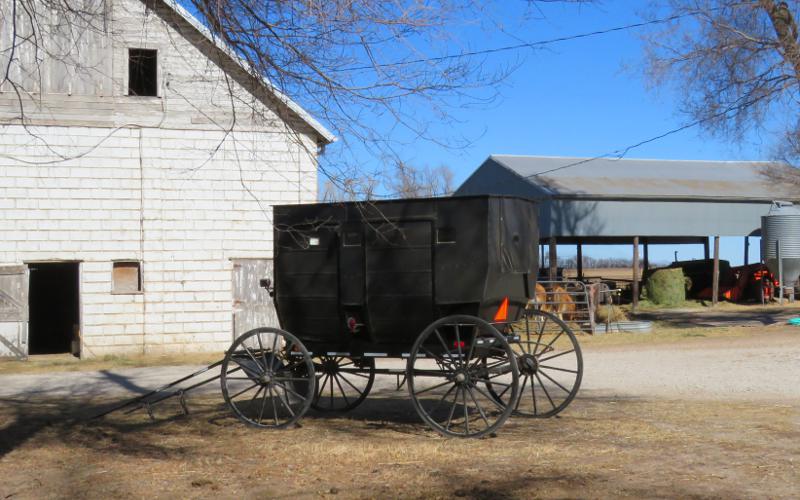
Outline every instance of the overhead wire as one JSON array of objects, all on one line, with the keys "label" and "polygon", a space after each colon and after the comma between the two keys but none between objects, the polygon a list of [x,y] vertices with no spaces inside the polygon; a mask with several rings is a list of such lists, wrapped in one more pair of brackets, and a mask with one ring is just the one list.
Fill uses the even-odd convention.
[{"label": "overhead wire", "polygon": [[602,159],[607,158],[621,159],[626,156],[628,152],[642,146],[659,140],[726,115],[731,112],[754,104],[768,97],[768,93],[742,102],[734,103],[721,111],[705,117],[701,118],[659,134],[640,141],[617,150],[593,157],[581,159],[581,160],[557,167],[525,176],[525,178],[532,178],[550,173],[559,171]]},{"label": "overhead wire", "polygon": [[[336,72],[357,71],[398,66],[403,66],[429,62],[438,62],[446,60],[477,56],[544,46],[562,42],[597,36],[617,32],[630,30],[657,24],[662,24],[688,17],[693,17],[703,12],[700,11],[691,11],[680,14],[676,14],[668,17],[649,20],[600,30],[536,41],[504,46],[437,56],[385,63],[381,63],[352,67],[336,68],[332,70]],[[718,7],[705,10],[716,10],[721,9]]]}]

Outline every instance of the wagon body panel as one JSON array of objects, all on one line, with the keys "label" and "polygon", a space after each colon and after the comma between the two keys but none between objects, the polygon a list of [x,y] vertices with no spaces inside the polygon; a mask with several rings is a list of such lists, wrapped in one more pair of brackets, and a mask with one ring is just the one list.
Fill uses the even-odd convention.
[{"label": "wagon body panel", "polygon": [[509,298],[509,319],[513,320],[523,309],[534,289],[537,260],[538,233],[536,208],[533,202],[513,197],[478,196],[372,202],[276,206],[274,210],[275,232],[275,304],[282,327],[294,333],[313,349],[330,351],[381,352],[391,355],[406,351],[420,332],[435,319],[452,314],[468,314],[491,320],[504,297]]}]

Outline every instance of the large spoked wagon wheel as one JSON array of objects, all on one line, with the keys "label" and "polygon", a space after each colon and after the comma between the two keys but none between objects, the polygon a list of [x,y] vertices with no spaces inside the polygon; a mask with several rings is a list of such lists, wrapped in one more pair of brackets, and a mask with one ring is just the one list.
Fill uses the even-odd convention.
[{"label": "large spoked wagon wheel", "polygon": [[486,390],[488,385],[505,390],[513,402],[518,395],[519,379],[516,357],[505,337],[486,321],[471,316],[457,315],[443,318],[429,325],[418,337],[410,352],[406,372],[409,393],[415,408],[422,419],[433,429],[445,436],[468,437],[479,437],[495,432],[507,419],[513,411],[513,405],[503,405]]},{"label": "large spoked wagon wheel", "polygon": [[[519,340],[511,342],[512,348],[516,354],[521,377],[519,398],[515,405],[515,415],[543,418],[551,417],[561,412],[572,402],[580,387],[583,370],[582,354],[576,337],[572,330],[561,320],[549,313],[537,310],[528,310],[518,322],[512,325],[513,333],[519,336]],[[493,396],[506,405],[511,401],[505,387],[496,387],[490,384],[488,388]]]},{"label": "large spoked wagon wheel", "polygon": [[309,408],[314,396],[314,366],[309,352],[295,336],[285,331],[273,328],[258,328],[245,333],[235,341],[227,352],[222,365],[221,386],[224,399],[236,416],[248,425],[261,428],[285,428],[297,422]]},{"label": "large spoked wagon wheel", "polygon": [[371,389],[375,378],[375,363],[373,358],[352,358],[345,356],[325,355],[314,357],[314,361],[316,377],[316,391],[312,406],[315,410],[341,412],[352,410],[364,401]]}]

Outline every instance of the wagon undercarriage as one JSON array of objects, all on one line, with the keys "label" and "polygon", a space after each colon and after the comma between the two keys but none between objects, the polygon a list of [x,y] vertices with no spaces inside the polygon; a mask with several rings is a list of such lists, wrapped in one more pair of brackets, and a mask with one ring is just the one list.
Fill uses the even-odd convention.
[{"label": "wagon undercarriage", "polygon": [[265,428],[283,428],[298,422],[308,409],[339,412],[352,410],[365,400],[373,386],[376,375],[397,376],[398,390],[404,383],[418,415],[434,430],[447,436],[478,437],[495,432],[510,416],[548,417],[559,413],[571,402],[579,388],[582,374],[582,361],[579,347],[572,330],[548,313],[531,310],[516,324],[492,325],[476,317],[452,316],[437,320],[420,334],[410,351],[393,358],[403,360],[406,367],[376,367],[376,358],[389,358],[387,353],[314,352],[308,350],[293,334],[273,328],[256,329],[242,336],[228,352],[222,366],[222,388],[224,397],[236,416],[250,426]]}]

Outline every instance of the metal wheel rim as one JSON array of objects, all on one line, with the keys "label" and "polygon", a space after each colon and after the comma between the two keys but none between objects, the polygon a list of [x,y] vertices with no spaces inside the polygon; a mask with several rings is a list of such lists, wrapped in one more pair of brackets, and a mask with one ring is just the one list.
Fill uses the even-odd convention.
[{"label": "metal wheel rim", "polygon": [[[375,361],[370,358],[364,358],[357,361],[367,366],[359,368],[353,358],[346,356],[324,356],[314,356],[316,380],[315,394],[311,406],[317,411],[342,412],[352,410],[364,401],[372,388],[375,376]],[[335,365],[336,370],[325,370]]]},{"label": "metal wheel rim", "polygon": [[224,399],[237,418],[250,426],[269,429],[286,428],[296,423],[308,409],[314,396],[314,366],[309,353],[303,344],[292,334],[275,328],[260,328],[250,331],[237,338],[227,352],[221,368],[221,387]]},{"label": "metal wheel rim", "polygon": [[[480,437],[496,432],[513,412],[513,406],[498,404],[486,390],[487,380],[509,389],[511,397],[516,398],[518,394],[519,375],[515,356],[505,337],[487,322],[475,317],[459,315],[443,318],[431,324],[420,334],[412,348],[407,364],[406,373],[409,393],[417,413],[435,431],[445,436],[462,437]],[[492,373],[485,372],[485,366],[481,364],[483,350],[497,356]],[[440,345],[441,355],[430,348],[434,341]],[[454,337],[454,346],[448,347],[449,337]]]},{"label": "metal wheel rim", "polygon": [[[538,418],[548,418],[558,414],[568,407],[578,393],[582,379],[583,368],[582,353],[576,336],[566,323],[549,313],[537,310],[526,311],[523,318],[511,327],[520,340],[511,343],[517,355],[518,366],[520,370],[520,385],[519,396],[514,405],[514,415]],[[487,387],[491,394],[504,404],[509,404],[510,400],[501,390],[491,386]],[[530,363],[533,358],[537,368],[531,372]]]}]

